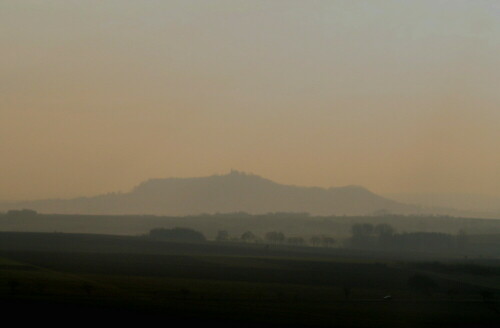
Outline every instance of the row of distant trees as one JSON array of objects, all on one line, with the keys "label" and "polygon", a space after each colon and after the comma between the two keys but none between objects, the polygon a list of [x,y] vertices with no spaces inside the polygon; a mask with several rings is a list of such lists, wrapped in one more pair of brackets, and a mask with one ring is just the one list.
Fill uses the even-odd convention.
[{"label": "row of distant trees", "polygon": [[382,224],[374,225],[365,223],[363,224],[353,224],[351,231],[352,235],[348,243],[350,247],[359,248],[379,248],[386,249],[409,250],[431,251],[436,250],[452,250],[463,249],[467,243],[467,234],[462,230],[456,235],[434,232],[396,233],[394,228],[387,224]]},{"label": "row of distant trees", "polygon": [[163,228],[158,228],[152,229],[149,233],[149,237],[156,240],[176,241],[183,242],[202,242],[206,241],[206,237],[200,232],[190,228],[175,227],[171,229]]},{"label": "row of distant trees", "polygon": [[225,230],[220,230],[216,237],[216,241],[223,242],[232,242],[260,243],[281,244],[285,244],[299,246],[316,246],[329,247],[333,246],[336,242],[335,238],[325,235],[314,235],[307,239],[299,236],[293,236],[287,237],[283,232],[277,231],[272,231],[265,233],[263,237],[257,236],[252,231],[247,231],[238,236],[232,236]]},{"label": "row of distant trees", "polygon": [[[284,244],[299,246],[307,246],[330,247],[335,245],[336,241],[334,238],[324,235],[317,235],[313,236],[308,239],[296,236],[288,237],[282,232],[276,231],[267,232],[262,238],[250,231],[246,231],[240,235],[232,236],[225,230],[220,230],[217,234],[216,241],[221,242],[236,242],[253,243]],[[190,228],[175,227],[170,229],[166,228],[156,228],[151,230],[148,235],[149,238],[159,240],[197,242],[203,242],[208,239],[200,232]]]},{"label": "row of distant trees", "polygon": [[[462,231],[455,235],[440,233],[417,232],[411,233],[396,233],[393,227],[387,224],[382,224],[374,225],[366,223],[352,225],[351,233],[352,233],[345,246],[354,248],[369,249],[383,249],[429,251],[446,251],[459,250],[464,248],[467,242],[467,235]],[[224,230],[219,230],[215,239],[217,242],[231,242],[260,243],[302,246],[329,247],[336,245],[336,241],[333,237],[326,235],[314,235],[308,238],[297,236],[286,236],[283,232],[277,231],[270,231],[261,236],[257,235],[251,231],[247,231],[239,235],[230,235],[228,231]],[[175,241],[179,241],[202,242],[208,240],[202,233],[190,228],[175,227],[170,229],[164,228],[157,228],[150,231],[149,237],[153,239]]]}]

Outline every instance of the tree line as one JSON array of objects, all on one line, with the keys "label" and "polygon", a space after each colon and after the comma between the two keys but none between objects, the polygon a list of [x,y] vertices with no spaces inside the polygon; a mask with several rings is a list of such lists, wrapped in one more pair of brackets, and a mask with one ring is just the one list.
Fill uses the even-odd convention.
[{"label": "tree line", "polygon": [[[427,251],[451,251],[464,249],[467,243],[467,236],[463,230],[455,235],[443,233],[427,232],[396,233],[395,229],[389,224],[356,223],[351,226],[351,236],[341,245],[348,248],[367,249]],[[337,240],[331,236],[324,234],[307,237],[297,236],[286,236],[282,231],[270,231],[260,236],[251,231],[231,235],[227,230],[219,230],[215,238],[216,242],[258,243],[263,244],[284,245],[318,247],[328,247],[337,246]],[[159,240],[198,242],[208,241],[202,232],[189,228],[175,227],[170,229],[164,228],[155,228],[150,231],[148,237]]]},{"label": "tree line", "polygon": [[362,223],[352,225],[351,233],[351,237],[348,241],[349,246],[355,248],[370,248],[402,250],[429,251],[446,251],[459,250],[465,248],[467,241],[467,235],[462,229],[455,235],[445,233],[429,232],[396,233],[394,228],[390,225],[386,224],[381,224],[375,225],[367,223]]},{"label": "tree line", "polygon": [[263,243],[276,244],[300,246],[330,247],[336,244],[336,240],[332,237],[327,235],[314,235],[308,238],[306,238],[299,236],[286,236],[282,231],[270,231],[266,233],[261,237],[256,235],[251,231],[247,231],[239,235],[231,235],[225,230],[219,230],[215,240],[219,242],[234,242],[257,243]]},{"label": "tree line", "polygon": [[[333,237],[326,235],[314,235],[309,238],[305,238],[298,236],[291,236],[287,237],[283,232],[277,231],[270,231],[264,234],[264,236],[258,236],[251,231],[247,231],[239,235],[230,235],[228,231],[224,230],[219,230],[215,239],[218,242],[232,242],[255,243],[260,243],[302,246],[329,247],[336,245],[336,241]],[[150,230],[148,237],[157,240],[175,241],[198,242],[203,242],[208,240],[202,232],[189,228],[179,227],[175,227],[170,229],[166,228],[157,228]]]}]

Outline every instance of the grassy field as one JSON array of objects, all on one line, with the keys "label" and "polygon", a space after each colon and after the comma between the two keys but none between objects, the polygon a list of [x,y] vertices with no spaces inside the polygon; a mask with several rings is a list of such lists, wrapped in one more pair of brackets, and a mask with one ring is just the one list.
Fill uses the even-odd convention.
[{"label": "grassy field", "polygon": [[[495,298],[500,288],[499,266],[497,262],[473,264],[473,269],[465,272],[457,267],[458,259],[444,259],[440,262],[413,259],[411,254],[380,254],[353,252],[346,250],[303,250],[299,248],[268,248],[252,245],[224,245],[213,243],[192,244],[156,242],[130,237],[58,234],[16,234],[0,233],[0,299],[4,309],[29,311],[41,317],[50,313],[66,312],[87,322],[105,317],[112,322],[126,322],[159,319],[172,323],[182,323],[261,326],[416,327],[470,327],[474,326],[495,327],[500,323],[500,308]],[[408,281],[417,274],[424,275],[433,281],[434,286],[428,289],[411,286]],[[392,295],[392,300],[383,300],[385,295]]]}]

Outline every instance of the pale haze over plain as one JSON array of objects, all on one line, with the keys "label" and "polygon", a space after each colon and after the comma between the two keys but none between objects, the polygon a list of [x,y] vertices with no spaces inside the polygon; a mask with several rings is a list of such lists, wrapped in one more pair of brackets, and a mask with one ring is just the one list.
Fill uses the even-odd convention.
[{"label": "pale haze over plain", "polygon": [[6,0],[0,2],[0,200],[11,200],[59,197],[64,198],[128,190],[148,178],[201,176],[228,172],[231,168],[254,173],[281,183],[311,186],[362,185],[378,193],[417,192],[468,192],[500,196],[500,1],[330,1],[257,0],[199,1],[28,1]]}]

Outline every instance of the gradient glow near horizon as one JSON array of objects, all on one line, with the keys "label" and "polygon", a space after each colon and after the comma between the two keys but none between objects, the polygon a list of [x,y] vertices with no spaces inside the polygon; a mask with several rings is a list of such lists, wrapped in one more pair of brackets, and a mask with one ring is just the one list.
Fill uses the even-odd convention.
[{"label": "gradient glow near horizon", "polygon": [[291,0],[205,1],[3,1],[0,5],[0,199],[9,200],[80,196],[127,190],[148,178],[204,176],[236,169],[254,173],[282,183],[311,186],[362,185],[378,193],[413,192],[471,192],[500,196],[500,1],[295,1]]}]

